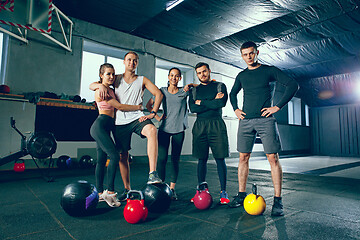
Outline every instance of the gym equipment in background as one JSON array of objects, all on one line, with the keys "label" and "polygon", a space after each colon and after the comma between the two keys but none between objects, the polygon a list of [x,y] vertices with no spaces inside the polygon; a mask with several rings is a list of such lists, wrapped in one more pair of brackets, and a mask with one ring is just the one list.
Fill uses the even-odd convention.
[{"label": "gym equipment in background", "polygon": [[25,164],[23,159],[17,159],[19,160],[15,160],[14,167],[14,171],[17,172],[24,172],[25,170]]},{"label": "gym equipment in background", "polygon": [[53,177],[48,176],[48,174],[45,174],[39,166],[36,160],[50,158],[48,166],[48,171],[54,164],[52,156],[56,151],[57,145],[55,138],[52,133],[48,132],[38,132],[32,133],[29,139],[20,132],[15,125],[15,121],[13,117],[11,117],[10,120],[11,127],[21,136],[21,149],[17,152],[11,154],[0,159],[0,166],[12,161],[16,161],[25,156],[29,154],[32,158],[37,167],[41,172],[43,178],[49,182],[54,180]]},{"label": "gym equipment in background", "polygon": [[170,187],[165,183],[155,183],[153,184],[146,184],[142,190],[144,197],[144,202],[149,211],[155,213],[162,213],[166,211],[170,206],[172,193]]},{"label": "gym equipment in background", "polygon": [[74,168],[78,165],[77,164],[70,156],[66,155],[62,155],[57,158],[56,164],[59,169],[65,169]]},{"label": "gym equipment in background", "polygon": [[266,207],[266,203],[263,197],[262,196],[257,194],[257,188],[256,184],[253,184],[252,189],[252,193],[246,196],[246,197],[244,200],[244,208],[247,213],[251,215],[260,215],[265,211]]},{"label": "gym equipment in background", "polygon": [[73,183],[68,184],[64,189],[61,198],[60,204],[65,212],[71,216],[82,216],[87,214],[91,212],[91,210],[95,209],[98,203],[99,197],[96,187],[92,184],[84,180],[80,180]]},{"label": "gym equipment in background", "polygon": [[6,93],[6,94],[10,93],[10,87],[6,85],[0,85],[0,93]]},{"label": "gym equipment in background", "polygon": [[89,155],[84,155],[79,159],[78,164],[80,168],[92,168],[96,166],[96,163],[94,159]]},{"label": "gym equipment in background", "polygon": [[[123,214],[125,219],[128,223],[135,224],[146,220],[148,214],[148,210],[146,206],[145,206],[143,193],[140,191],[134,190],[130,190],[127,194],[127,203],[124,209],[124,210]],[[135,199],[134,193],[135,193],[141,198],[139,199]]]},{"label": "gym equipment in background", "polygon": [[197,187],[197,191],[194,197],[194,203],[195,207],[201,210],[204,210],[210,208],[213,202],[213,200],[211,194],[209,193],[208,186],[207,182],[201,182]]}]

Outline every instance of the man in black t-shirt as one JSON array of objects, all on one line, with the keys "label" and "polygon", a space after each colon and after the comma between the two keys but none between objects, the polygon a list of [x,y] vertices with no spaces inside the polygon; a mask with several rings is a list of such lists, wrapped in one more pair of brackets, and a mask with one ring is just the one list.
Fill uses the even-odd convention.
[{"label": "man in black t-shirt", "polygon": [[209,154],[209,146],[216,161],[221,188],[220,195],[220,204],[228,204],[230,201],[226,192],[226,178],[227,170],[224,158],[229,156],[229,148],[227,132],[225,123],[222,118],[222,109],[226,104],[228,96],[225,84],[211,80],[210,75],[210,69],[208,64],[204,63],[199,63],[195,66],[195,70],[201,84],[190,90],[189,97],[189,107],[192,112],[198,114],[192,130],[193,137],[192,146],[192,152],[194,157],[198,159],[197,175],[199,184],[205,181],[207,169],[207,162]]},{"label": "man in black t-shirt", "polygon": [[[296,81],[290,78],[280,70],[273,66],[269,66],[260,64],[257,59],[259,52],[254,42],[247,42],[242,45],[240,49],[243,60],[247,63],[247,68],[238,74],[233,87],[230,93],[230,101],[237,117],[239,121],[237,149],[240,153],[238,169],[239,193],[235,196],[233,201],[228,204],[229,207],[238,207],[243,205],[244,198],[246,197],[246,184],[249,171],[249,160],[256,137],[258,133],[263,143],[264,150],[271,167],[271,171],[274,188],[274,201],[271,214],[274,216],[283,216],[283,208],[281,196],[282,180],[282,169],[279,161],[279,157],[278,153],[281,149],[280,141],[276,121],[272,114],[277,112],[289,102],[295,94],[298,88]],[[270,83],[275,81],[285,86],[285,90],[280,100],[272,107],[272,89]],[[242,88],[244,92],[243,110],[239,109],[237,101],[237,95]]]}]

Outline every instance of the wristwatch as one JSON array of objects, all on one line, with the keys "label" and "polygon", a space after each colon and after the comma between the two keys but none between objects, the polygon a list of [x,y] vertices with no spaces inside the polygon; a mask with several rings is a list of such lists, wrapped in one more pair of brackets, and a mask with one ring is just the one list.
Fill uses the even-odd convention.
[{"label": "wristwatch", "polygon": [[153,111],[151,111],[150,114],[154,113],[156,116],[157,112]]}]

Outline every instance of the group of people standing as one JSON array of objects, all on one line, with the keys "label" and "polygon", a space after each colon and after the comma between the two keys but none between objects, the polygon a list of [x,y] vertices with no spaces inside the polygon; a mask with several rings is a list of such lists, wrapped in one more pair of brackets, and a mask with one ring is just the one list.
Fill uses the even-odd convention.
[{"label": "group of people standing", "polygon": [[[110,207],[120,207],[120,202],[126,199],[127,192],[131,189],[130,182],[129,153],[132,133],[134,132],[143,138],[147,138],[147,153],[149,160],[149,169],[148,184],[158,183],[165,180],[169,146],[171,141],[171,163],[170,188],[173,193],[173,199],[178,200],[175,187],[179,171],[179,161],[185,134],[185,130],[188,126],[187,118],[188,104],[191,112],[196,113],[196,120],[192,129],[192,155],[198,159],[197,172],[198,184],[205,182],[210,148],[215,159],[220,183],[220,204],[226,204],[230,207],[242,207],[246,192],[246,184],[249,171],[249,160],[257,133],[264,144],[264,150],[271,167],[271,172],[274,188],[274,201],[272,209],[272,215],[277,216],[283,215],[283,207],[281,198],[282,172],[278,153],[281,149],[280,141],[277,129],[276,121],[273,115],[289,102],[298,89],[297,83],[275,67],[260,64],[257,59],[259,52],[255,43],[246,41],[240,48],[242,58],[247,65],[246,69],[239,73],[229,95],[232,106],[239,121],[237,140],[237,149],[240,154],[238,169],[239,192],[231,202],[226,191],[227,173],[225,158],[229,156],[229,145],[226,126],[222,116],[222,109],[226,104],[228,96],[225,84],[212,80],[210,75],[211,71],[207,63],[200,62],[195,67],[196,74],[201,84],[189,84],[184,87],[177,87],[181,77],[181,70],[177,68],[170,69],[168,76],[168,86],[158,89],[147,77],[135,75],[135,71],[140,57],[134,52],[129,52],[124,56],[125,72],[119,75],[115,75],[114,66],[106,63],[100,66],[100,81],[91,84],[90,89],[95,91],[95,99],[100,114],[90,129],[91,136],[96,140],[98,159],[95,172],[96,184],[100,196],[100,201],[106,201]],[[272,106],[272,94],[270,83],[276,81],[284,86],[285,90],[279,102]],[[113,187],[118,162],[125,191],[118,196]],[[143,93],[146,88],[154,97],[145,105],[151,114],[145,115],[143,111]],[[107,156],[110,160],[107,170],[108,182],[108,190],[103,190],[103,183]],[[242,109],[238,108],[237,95],[242,88],[244,92],[244,100]],[[161,122],[158,131],[150,119],[154,118]],[[159,117],[158,112],[161,102],[163,106],[163,114]]]}]

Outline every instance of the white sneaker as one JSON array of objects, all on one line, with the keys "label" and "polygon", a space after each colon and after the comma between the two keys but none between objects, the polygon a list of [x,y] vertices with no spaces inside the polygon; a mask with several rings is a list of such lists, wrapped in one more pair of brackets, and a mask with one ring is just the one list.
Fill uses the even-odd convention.
[{"label": "white sneaker", "polygon": [[101,202],[105,201],[102,195],[103,194],[102,192],[99,196],[99,201],[97,202]]},{"label": "white sneaker", "polygon": [[102,195],[102,197],[110,207],[118,207],[122,204],[118,201],[117,197],[117,194],[115,193],[112,194],[108,193],[108,190],[105,190]]}]

